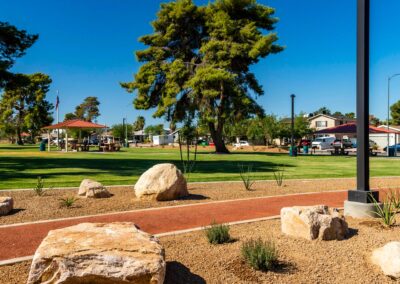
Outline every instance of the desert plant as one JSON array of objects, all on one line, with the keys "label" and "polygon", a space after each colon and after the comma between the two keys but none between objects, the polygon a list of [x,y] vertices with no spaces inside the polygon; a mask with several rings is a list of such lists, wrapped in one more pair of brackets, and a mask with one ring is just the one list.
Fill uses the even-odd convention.
[{"label": "desert plant", "polygon": [[247,191],[251,191],[252,189],[252,187],[255,181],[254,178],[252,171],[252,165],[248,165],[247,167],[242,164],[240,164],[238,165],[239,169],[240,177]]},{"label": "desert plant", "polygon": [[391,189],[387,194],[388,198],[391,201],[394,208],[397,212],[400,208],[400,193],[399,189],[394,189],[396,190]]},{"label": "desert plant", "polygon": [[72,196],[68,197],[62,198],[60,200],[60,206],[63,207],[69,208],[73,206],[75,204],[76,200],[76,198]]},{"label": "desert plant", "polygon": [[375,213],[377,216],[385,226],[390,227],[394,225],[396,221],[395,222],[396,210],[394,204],[390,198],[390,197],[386,196],[385,200],[381,203],[380,203],[374,198],[372,194],[370,194],[370,197],[374,204],[375,208]]},{"label": "desert plant", "polygon": [[38,177],[37,178],[37,183],[36,185],[33,189],[33,190],[37,197],[38,196],[43,196],[46,190],[44,188],[44,178],[43,180],[40,176]]},{"label": "desert plant", "polygon": [[229,227],[228,225],[220,224],[213,222],[206,230],[206,236],[210,244],[220,244],[225,243],[230,241],[231,239],[229,232]]},{"label": "desert plant", "polygon": [[275,181],[276,181],[276,183],[279,187],[282,186],[284,178],[284,173],[285,169],[282,167],[278,167],[273,173]]},{"label": "desert plant", "polygon": [[243,243],[241,249],[242,256],[247,263],[253,268],[257,270],[261,270],[266,271],[271,269],[277,262],[278,256],[278,252],[273,241],[272,240],[264,241],[260,238],[255,240],[251,239]]}]

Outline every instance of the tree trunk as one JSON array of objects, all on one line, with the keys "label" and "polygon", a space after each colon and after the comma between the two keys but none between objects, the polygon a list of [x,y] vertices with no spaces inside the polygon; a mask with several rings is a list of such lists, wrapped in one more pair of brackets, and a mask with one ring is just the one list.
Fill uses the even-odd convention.
[{"label": "tree trunk", "polygon": [[230,153],[228,149],[226,147],[224,142],[222,133],[223,127],[222,123],[220,122],[216,130],[215,125],[215,124],[211,122],[209,122],[209,127],[210,133],[214,143],[216,151],[216,153]]},{"label": "tree trunk", "polygon": [[17,129],[17,144],[19,145],[23,145],[23,142],[20,129],[19,130],[19,126]]}]

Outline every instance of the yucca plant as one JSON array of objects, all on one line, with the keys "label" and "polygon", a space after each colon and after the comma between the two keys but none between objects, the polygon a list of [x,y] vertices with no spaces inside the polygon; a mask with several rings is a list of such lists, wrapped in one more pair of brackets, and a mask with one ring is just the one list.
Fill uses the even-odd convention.
[{"label": "yucca plant", "polygon": [[274,176],[274,178],[278,187],[282,186],[284,178],[284,173],[285,169],[283,168],[277,168],[277,170],[274,170],[273,174]]},{"label": "yucca plant", "polygon": [[75,203],[76,202],[76,198],[72,196],[64,198],[62,198],[60,200],[60,207],[64,207],[68,208],[72,207]]},{"label": "yucca plant", "polygon": [[392,204],[396,211],[398,211],[400,208],[400,193],[399,189],[394,189],[396,190],[391,189],[387,194],[388,198],[392,203]]},{"label": "yucca plant", "polygon": [[35,187],[34,186],[33,190],[36,196],[42,196],[44,195],[46,190],[44,188],[44,179],[42,179],[39,175],[37,178],[37,183]]},{"label": "yucca plant", "polygon": [[214,222],[205,230],[207,239],[208,239],[209,243],[214,244],[220,244],[225,243],[230,241],[231,239],[229,232],[229,226],[227,225],[222,224],[218,224]]},{"label": "yucca plant", "polygon": [[247,191],[251,191],[252,189],[252,187],[255,181],[254,178],[252,171],[252,165],[248,165],[247,167],[242,164],[240,164],[238,165],[239,169],[240,177]]},{"label": "yucca plant", "polygon": [[370,194],[370,197],[374,204],[375,208],[375,214],[379,217],[381,221],[385,226],[390,227],[394,225],[396,221],[395,219],[396,215],[396,209],[390,197],[387,196],[384,201],[380,203],[374,198],[372,194]]},{"label": "yucca plant", "polygon": [[261,238],[255,239],[257,240],[251,239],[244,242],[241,248],[241,252],[244,259],[253,269],[266,271],[272,269],[276,265],[278,258],[278,252],[274,243],[272,240],[263,241]]}]

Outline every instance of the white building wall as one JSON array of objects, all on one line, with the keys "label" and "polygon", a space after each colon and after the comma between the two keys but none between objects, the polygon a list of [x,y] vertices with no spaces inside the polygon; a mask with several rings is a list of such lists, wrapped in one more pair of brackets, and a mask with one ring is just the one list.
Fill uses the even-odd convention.
[{"label": "white building wall", "polygon": [[[387,146],[388,136],[387,134],[383,133],[381,134],[371,134],[369,135],[370,139],[376,143],[380,149],[382,149]],[[395,140],[395,134],[389,134],[389,145],[393,145],[396,143]],[[397,134],[397,143],[399,143],[399,137]]]}]

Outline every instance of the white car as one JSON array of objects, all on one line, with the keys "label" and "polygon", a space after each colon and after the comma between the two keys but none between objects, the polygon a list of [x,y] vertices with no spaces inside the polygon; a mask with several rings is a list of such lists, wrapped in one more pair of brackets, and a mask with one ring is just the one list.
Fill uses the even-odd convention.
[{"label": "white car", "polygon": [[239,143],[235,143],[234,146],[237,147],[249,146],[251,145],[247,142],[249,141],[240,140],[242,141],[239,141]]},{"label": "white car", "polygon": [[337,138],[333,137],[319,137],[321,138],[316,138],[312,143],[312,147],[315,147],[320,150],[323,150],[332,148],[332,144],[335,140]]}]

